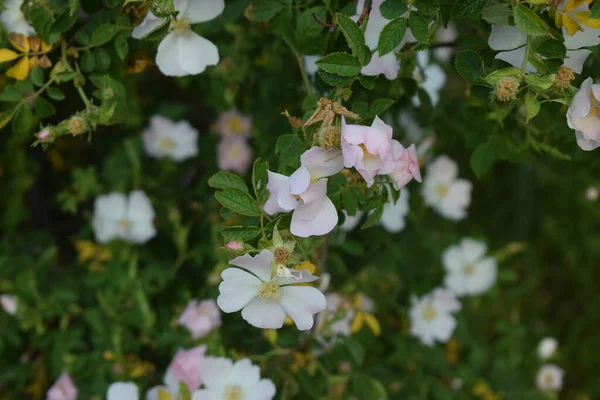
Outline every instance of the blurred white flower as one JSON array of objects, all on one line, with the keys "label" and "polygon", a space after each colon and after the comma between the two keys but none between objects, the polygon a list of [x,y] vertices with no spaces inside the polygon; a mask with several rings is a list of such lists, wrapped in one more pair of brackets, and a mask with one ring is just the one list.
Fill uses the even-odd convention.
[{"label": "blurred white flower", "polygon": [[200,301],[193,299],[192,298],[179,318],[178,324],[187,328],[190,332],[193,339],[198,339],[205,336],[213,330],[221,326],[221,317],[220,312],[215,300],[211,299]]},{"label": "blurred white flower", "polygon": [[189,25],[192,24],[209,21],[220,15],[225,7],[224,0],[204,0],[200,1],[174,0],[175,9],[178,13],[177,17],[170,20],[157,17],[150,11],[140,25],[132,31],[132,36],[138,39],[143,38],[161,27],[166,23],[170,23],[169,32],[159,44],[156,59],[156,63],[162,73],[168,76],[180,76],[200,74],[210,65],[217,65],[219,61],[218,48],[211,42],[195,33]]},{"label": "blurred white flower", "polygon": [[64,371],[59,378],[50,388],[46,394],[46,400],[77,400],[78,390],[69,374]]},{"label": "blurred white flower", "polygon": [[[457,36],[456,26],[452,23],[449,23],[447,29],[442,25],[438,28],[435,34],[435,38],[437,42],[444,43],[450,43],[456,40]],[[443,62],[449,62],[453,55],[455,49],[451,46],[445,46],[433,49],[433,53],[435,57],[439,60]]]},{"label": "blurred white flower", "polygon": [[348,215],[346,211],[342,209],[342,212],[345,216],[344,224],[340,225],[340,229],[345,232],[350,232],[354,230],[359,224],[364,214],[364,212],[357,210],[355,216],[352,216]]},{"label": "blurred white flower", "polygon": [[467,214],[467,209],[471,201],[472,183],[463,179],[458,179],[458,167],[455,161],[444,155],[435,159],[427,168],[427,173],[423,182],[422,193],[425,204],[432,207],[443,217],[455,221],[463,220]]},{"label": "blurred white flower", "polygon": [[109,386],[107,393],[106,400],[139,400],[139,393],[138,388],[136,384],[132,382],[115,382]]},{"label": "blurred white flower", "polygon": [[422,139],[424,131],[422,127],[409,111],[402,111],[398,117],[398,124],[405,130],[406,138],[413,142],[417,142]]},{"label": "blurred white flower", "polygon": [[456,321],[452,313],[460,310],[461,306],[459,302],[451,291],[441,288],[437,288],[420,298],[412,296],[412,304],[410,312],[410,316],[411,326],[410,330],[412,335],[420,339],[423,344],[431,346],[436,342],[445,342],[449,340],[453,333],[456,327]]},{"label": "blurred white flower", "polygon": [[361,75],[372,76],[377,76],[382,74],[389,80],[394,80],[397,78],[400,68],[400,62],[397,58],[395,50],[380,57],[378,52],[376,50],[372,55],[372,57],[368,65],[364,66],[361,71]]},{"label": "blurred white flower", "polygon": [[326,308],[326,300],[324,295],[316,288],[309,286],[298,286],[293,284],[311,282],[319,279],[307,270],[294,271],[300,275],[298,277],[284,278],[277,275],[271,276],[272,267],[274,260],[274,254],[268,250],[263,250],[253,258],[249,253],[231,260],[229,264],[240,268],[229,268],[224,270],[221,275],[223,281],[219,287],[220,294],[217,299],[217,303],[223,312],[230,313],[242,310],[242,318],[255,327],[266,329],[281,329],[287,314],[293,319],[298,329],[307,330],[313,326],[313,315],[322,311]]},{"label": "blurred white flower", "polygon": [[545,360],[550,358],[556,351],[558,347],[558,341],[554,338],[548,337],[541,340],[538,346],[537,352],[540,359]]},{"label": "blurred white flower", "polygon": [[252,162],[252,149],[245,137],[235,137],[231,136],[222,138],[218,146],[218,166],[221,171],[232,171],[240,174],[244,174],[250,166]]},{"label": "blurred white flower", "polygon": [[101,243],[106,243],[113,239],[119,238],[127,242],[142,244],[148,241],[156,235],[156,231],[153,224],[154,214],[153,208],[146,194],[143,191],[137,190],[131,192],[128,197],[120,193],[111,193],[107,195],[100,195],[95,200],[93,219],[93,229],[97,241]]},{"label": "blurred white flower", "polygon": [[250,137],[251,129],[252,120],[250,116],[247,116],[235,109],[230,109],[230,110],[220,113],[216,123],[217,129],[220,135],[225,136],[235,136]]},{"label": "blurred white flower", "polygon": [[318,55],[305,55],[303,58],[305,72],[313,78],[314,78],[315,74],[318,72],[319,68],[316,64],[316,60],[317,61],[323,57],[324,56]]},{"label": "blurred white flower", "polygon": [[600,84],[594,84],[592,78],[588,77],[581,85],[580,89],[575,95],[567,112],[567,122],[569,127],[575,130],[578,145],[583,150],[590,151],[600,147]]},{"label": "blurred white flower", "polygon": [[600,191],[595,187],[594,186],[590,186],[586,191],[585,195],[587,200],[593,202],[597,201],[600,195]]},{"label": "blurred white flower", "polygon": [[409,211],[409,197],[410,195],[407,189],[402,189],[398,200],[395,204],[391,201],[385,204],[383,213],[379,224],[383,226],[384,229],[391,233],[401,232],[405,227],[405,218]]},{"label": "blurred white flower", "polygon": [[[439,93],[446,83],[446,75],[442,67],[437,64],[430,63],[430,57],[428,49],[417,53],[417,66],[413,72],[413,79],[415,79],[420,87],[429,95],[432,105],[436,106],[439,102],[440,97]],[[413,105],[420,107],[420,101],[417,94],[411,98]]]},{"label": "blurred white flower", "polygon": [[179,391],[180,383],[184,383],[189,390],[193,392],[199,388],[203,380],[207,358],[205,357],[206,345],[201,345],[187,350],[179,349],[168,367],[164,377],[164,382],[165,386],[156,386],[150,389],[146,395],[146,400],[164,400],[166,394],[170,395],[171,400],[177,400]]},{"label": "blurred white flower", "polygon": [[442,253],[442,263],[446,272],[445,281],[445,286],[450,289],[459,296],[470,295],[476,295],[484,293],[490,289],[495,283],[497,278],[497,261],[492,257],[484,257],[488,247],[482,242],[476,241],[470,238],[465,238],[457,245],[450,246]]},{"label": "blurred white flower", "polygon": [[158,114],[150,118],[150,126],[143,132],[142,137],[145,151],[148,156],[160,159],[163,158],[169,158],[176,162],[181,162],[198,154],[198,131],[192,127],[188,121],[175,122]]},{"label": "blurred white flower", "polygon": [[17,311],[18,306],[18,302],[16,297],[11,295],[3,294],[5,295],[0,295],[0,304],[6,313],[10,314],[11,315],[15,315]]},{"label": "blurred white flower", "polygon": [[[368,21],[364,35],[366,44],[371,50],[376,50],[381,32],[386,24],[391,21],[383,17],[380,11],[380,7],[384,0],[372,0],[371,9],[368,17]],[[357,16],[353,18],[357,19],[358,17],[363,11],[365,0],[359,0],[356,7],[356,12]]]},{"label": "blurred white flower", "polygon": [[260,368],[252,364],[249,359],[243,359],[233,363],[230,359],[222,358],[209,358],[206,362],[203,373],[205,388],[195,391],[191,400],[240,400],[244,399],[253,400],[272,400],[276,393],[276,388],[273,382],[269,379],[260,379]]},{"label": "blurred white flower", "polygon": [[562,388],[563,382],[564,370],[554,364],[544,364],[538,372],[536,379],[536,382],[539,389],[545,391],[557,391]]},{"label": "blurred white flower", "polygon": [[326,295],[327,308],[319,322],[322,324],[330,324],[330,330],[333,338],[338,335],[343,336],[350,336],[351,332],[350,331],[351,324],[354,317],[354,312],[344,297],[337,293],[333,292]]},{"label": "blurred white flower", "polygon": [[36,35],[36,32],[26,19],[21,8],[25,0],[5,0],[3,4],[4,9],[0,14],[0,20],[7,33],[17,33],[29,36]]},{"label": "blurred white flower", "polygon": [[337,174],[343,169],[342,153],[338,150],[325,151],[318,147],[313,147],[301,155],[301,167],[289,177],[269,171],[267,187],[270,195],[264,206],[264,211],[271,216],[281,212],[288,212],[293,211],[290,229],[291,234],[301,237],[307,237],[315,235],[324,235],[334,229],[338,221],[337,211],[333,203],[327,196],[327,177]]}]

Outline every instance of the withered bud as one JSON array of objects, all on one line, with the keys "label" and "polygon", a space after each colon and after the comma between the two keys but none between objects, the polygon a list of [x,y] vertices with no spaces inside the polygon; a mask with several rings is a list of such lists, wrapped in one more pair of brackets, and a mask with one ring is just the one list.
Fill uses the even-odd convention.
[{"label": "withered bud", "polygon": [[344,117],[357,120],[361,118],[359,115],[348,110],[343,106],[338,103],[334,102],[333,105],[333,111],[338,115],[344,116]]},{"label": "withered bud", "polygon": [[348,180],[349,183],[358,183],[362,181],[364,181],[363,180],[362,176],[358,173],[346,168],[344,168],[341,172]]},{"label": "withered bud", "polygon": [[299,128],[303,125],[303,121],[299,118],[293,116],[292,117],[286,109],[282,114],[283,115],[286,117],[287,117],[288,121],[293,128]]},{"label": "withered bud", "polygon": [[40,50],[41,46],[41,38],[38,36],[30,36],[29,38],[30,50],[34,52],[38,52]]},{"label": "withered bud", "polygon": [[570,86],[570,82],[576,77],[572,69],[564,65],[557,68],[556,79],[557,81],[556,86],[562,89],[566,89]]},{"label": "withered bud", "polygon": [[508,77],[500,80],[496,83],[495,91],[496,99],[501,102],[507,102],[513,100],[516,96],[520,85],[519,81],[513,78]]},{"label": "withered bud", "polygon": [[289,251],[284,247],[279,247],[275,249],[275,260],[277,265],[286,265],[288,261],[289,257]]},{"label": "withered bud", "polygon": [[37,63],[41,68],[46,69],[52,67],[52,63],[50,59],[45,55],[44,55],[38,59]]},{"label": "withered bud", "polygon": [[319,133],[319,137],[321,146],[324,150],[331,151],[340,146],[340,141],[341,133],[338,127],[334,126],[328,126],[320,129]]},{"label": "withered bud", "polygon": [[8,35],[9,42],[10,41],[11,41],[13,45],[22,51],[27,48],[27,43],[28,39],[25,35],[14,32],[13,32]]},{"label": "withered bud", "polygon": [[88,129],[87,121],[83,118],[78,116],[74,116],[69,120],[68,125],[70,133],[74,135],[79,135],[86,132]]}]

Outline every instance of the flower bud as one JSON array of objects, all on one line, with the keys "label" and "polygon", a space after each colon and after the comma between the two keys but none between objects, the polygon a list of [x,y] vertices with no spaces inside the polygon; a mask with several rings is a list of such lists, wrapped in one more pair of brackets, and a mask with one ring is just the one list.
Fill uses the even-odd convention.
[{"label": "flower bud", "polygon": [[233,251],[237,251],[242,249],[243,247],[243,243],[238,241],[230,241],[226,244],[226,248]]},{"label": "flower bud", "polygon": [[556,82],[557,80],[556,86],[562,89],[565,89],[569,87],[571,82],[575,77],[573,70],[567,66],[563,65],[557,69],[556,78]]},{"label": "flower bud", "polygon": [[88,130],[88,126],[87,122],[84,118],[77,116],[72,116],[68,123],[69,132],[74,135],[79,135],[86,132]]},{"label": "flower bud", "polygon": [[37,139],[43,142],[48,142],[52,141],[52,138],[50,136],[52,132],[51,131],[49,128],[45,128],[36,135]]},{"label": "flower bud", "polygon": [[519,85],[520,85],[519,81],[513,78],[508,77],[500,80],[496,83],[495,91],[494,92],[497,100],[501,102],[508,102],[514,99],[518,93]]}]

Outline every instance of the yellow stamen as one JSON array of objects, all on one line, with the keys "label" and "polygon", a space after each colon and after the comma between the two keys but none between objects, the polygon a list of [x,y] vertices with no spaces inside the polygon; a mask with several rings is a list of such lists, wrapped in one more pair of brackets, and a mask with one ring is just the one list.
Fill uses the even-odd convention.
[{"label": "yellow stamen", "polygon": [[447,186],[443,184],[439,184],[436,188],[436,192],[439,197],[444,197],[448,194],[449,190]]},{"label": "yellow stamen", "polygon": [[238,134],[242,134],[245,133],[244,124],[241,118],[237,116],[231,116],[226,122],[226,124],[229,130],[233,132]]},{"label": "yellow stamen", "polygon": [[162,150],[167,151],[172,150],[175,146],[175,142],[170,138],[162,137],[159,142],[159,146]]},{"label": "yellow stamen", "polygon": [[260,284],[258,291],[258,297],[266,303],[268,303],[272,300],[279,301],[281,297],[281,288],[276,282],[272,281],[268,281]]},{"label": "yellow stamen", "polygon": [[470,275],[474,273],[475,271],[476,266],[474,264],[470,264],[466,266],[465,266],[463,270],[465,275]]},{"label": "yellow stamen", "polygon": [[241,400],[243,399],[243,395],[242,388],[238,385],[229,385],[225,388],[223,400]]},{"label": "yellow stamen", "polygon": [[437,317],[437,313],[433,306],[430,303],[425,309],[423,312],[423,318],[430,321]]},{"label": "yellow stamen", "polygon": [[179,18],[174,21],[172,25],[172,30],[175,34],[179,35],[183,35],[187,34],[192,31],[191,30],[189,21],[187,17],[182,17],[184,18]]}]

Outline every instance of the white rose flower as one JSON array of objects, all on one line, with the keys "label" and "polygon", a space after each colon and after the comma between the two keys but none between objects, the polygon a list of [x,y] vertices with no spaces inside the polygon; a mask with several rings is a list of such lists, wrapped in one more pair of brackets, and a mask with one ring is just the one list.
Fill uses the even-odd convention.
[{"label": "white rose flower", "polygon": [[580,88],[573,98],[570,106],[567,112],[567,122],[569,127],[575,130],[577,142],[581,149],[586,151],[590,151],[600,147],[600,84],[593,84],[593,80],[590,76],[582,83]]},{"label": "white rose flower", "polygon": [[449,340],[453,333],[456,327],[456,321],[452,313],[460,310],[461,306],[459,302],[451,291],[441,288],[436,288],[431,292],[419,298],[413,295],[410,313],[411,327],[411,334],[419,338],[424,345],[432,346],[436,341],[445,342]]},{"label": "white rose flower", "polygon": [[174,122],[169,119],[159,115],[156,115],[150,118],[150,126],[144,131],[142,135],[145,151],[148,156],[156,158],[169,158],[176,162],[181,162],[198,154],[198,131],[191,126],[187,121]]},{"label": "white rose flower", "polygon": [[[446,75],[442,67],[437,64],[430,63],[429,50],[417,52],[417,59],[418,65],[413,72],[413,77],[421,88],[429,95],[432,105],[435,106],[439,103],[440,97],[439,93],[446,83]],[[420,107],[420,101],[417,95],[416,95],[411,98],[413,105]]]},{"label": "white rose flower", "polygon": [[398,200],[395,204],[391,201],[385,204],[383,213],[379,224],[382,225],[385,230],[391,233],[396,233],[402,231],[405,227],[405,218],[409,211],[409,197],[410,195],[407,189],[402,189]]},{"label": "white rose flower", "polygon": [[444,155],[435,159],[427,168],[427,174],[423,182],[422,193],[425,204],[432,207],[443,217],[455,221],[463,220],[467,214],[467,209],[471,201],[472,183],[463,179],[458,179],[458,167],[455,161]]},{"label": "white rose flower", "polygon": [[18,306],[18,302],[16,297],[11,295],[3,294],[4,295],[0,295],[0,304],[6,313],[7,313],[11,315],[15,315],[17,311]]},{"label": "white rose flower", "polygon": [[98,196],[95,201],[93,220],[93,229],[97,241],[101,243],[106,243],[113,239],[118,238],[128,242],[139,244],[145,243],[156,235],[156,231],[153,224],[154,215],[154,211],[148,198],[143,191],[137,190],[130,193],[128,197],[120,193],[114,193]]},{"label": "white rose flower", "polygon": [[538,346],[537,352],[540,359],[545,360],[550,358],[556,352],[558,345],[558,341],[554,338],[548,337],[541,340]]},{"label": "white rose flower", "polygon": [[313,315],[322,311],[326,308],[326,300],[324,295],[316,288],[309,286],[295,286],[296,283],[312,282],[319,279],[307,270],[293,271],[297,274],[286,279],[278,274],[272,275],[272,267],[275,257],[272,251],[262,250],[259,254],[253,257],[248,254],[232,259],[229,264],[240,268],[228,268],[221,273],[223,280],[219,287],[220,294],[217,300],[217,304],[226,314],[242,310],[242,318],[255,327],[266,329],[281,329],[287,314],[293,319],[298,329],[307,330],[313,327]]},{"label": "white rose flower", "polygon": [[458,296],[482,294],[489,290],[494,284],[497,278],[497,263],[495,259],[491,257],[484,257],[487,249],[484,243],[469,238],[465,238],[457,245],[449,246],[444,252],[442,256],[442,263],[446,271],[445,281],[445,286],[455,292]]},{"label": "white rose flower", "polygon": [[547,364],[542,366],[537,375],[536,380],[537,385],[540,390],[547,391],[557,391],[562,388],[563,382],[564,370],[554,364]]},{"label": "white rose flower", "polygon": [[21,9],[24,2],[24,0],[5,0],[3,5],[4,9],[0,15],[0,21],[8,33],[17,33],[29,36],[35,35],[36,33],[34,29],[26,19]]},{"label": "white rose flower", "polygon": [[348,215],[348,213],[344,210],[342,210],[342,212],[345,216],[344,224],[340,225],[340,229],[345,232],[350,232],[354,230],[359,224],[364,214],[364,212],[357,210],[355,215],[353,216]]},{"label": "white rose flower", "polygon": [[134,383],[130,382],[115,382],[109,386],[107,393],[106,400],[139,400],[139,394],[138,387]]},{"label": "white rose flower", "polygon": [[249,359],[243,359],[233,363],[230,359],[222,358],[208,358],[203,367],[203,381],[206,388],[195,391],[191,400],[240,400],[244,399],[253,400],[272,400],[276,393],[276,388],[273,382],[269,379],[260,379],[260,368],[252,364]]},{"label": "white rose flower", "polygon": [[[177,18],[173,18],[170,22],[169,32],[159,45],[156,60],[156,64],[164,75],[177,77],[200,74],[210,65],[217,65],[219,61],[218,48],[211,42],[195,33],[189,25],[192,24],[209,21],[220,15],[225,7],[224,0],[174,0],[175,10],[179,12]],[[132,31],[132,36],[139,39],[148,35],[169,22],[167,18],[158,18],[150,11],[141,24]]]}]

